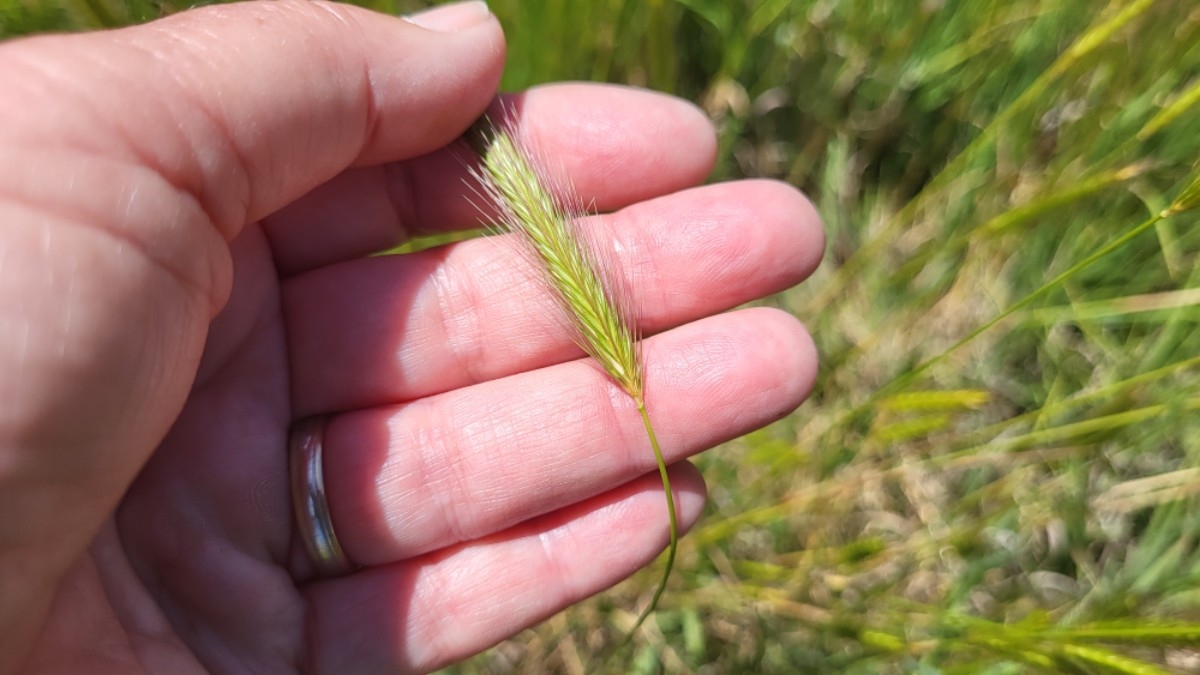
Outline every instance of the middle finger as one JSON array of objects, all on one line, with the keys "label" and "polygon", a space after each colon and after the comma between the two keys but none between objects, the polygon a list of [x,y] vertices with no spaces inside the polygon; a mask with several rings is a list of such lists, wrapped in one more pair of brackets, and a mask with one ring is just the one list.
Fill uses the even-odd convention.
[{"label": "middle finger", "polygon": [[[571,359],[580,355],[563,323],[554,321],[553,300],[532,271],[502,242],[488,238],[417,254],[366,259],[330,266],[288,279],[284,286],[294,407],[297,416],[359,409],[411,400]],[[644,202],[616,213],[587,219],[599,242],[609,242],[618,273],[633,290],[638,303],[640,329],[648,335],[789,287],[808,275],[822,256],[822,236],[817,216],[803,195],[786,185],[765,181],[744,181],[706,186]]]}]

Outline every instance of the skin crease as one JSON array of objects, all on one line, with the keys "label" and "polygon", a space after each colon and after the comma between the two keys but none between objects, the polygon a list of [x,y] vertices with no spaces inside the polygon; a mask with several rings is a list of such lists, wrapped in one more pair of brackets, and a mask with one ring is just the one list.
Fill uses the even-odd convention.
[{"label": "skin crease", "polygon": [[[467,657],[626,577],[653,559],[666,543],[666,521],[652,456],[632,406],[545,316],[545,296],[512,268],[494,240],[478,240],[406,257],[363,257],[416,233],[476,226],[458,136],[493,102],[505,59],[501,26],[479,7],[460,5],[416,18],[424,26],[346,6],[285,0],[195,10],[137,28],[83,35],[30,38],[0,45],[0,348],[0,659],[0,673],[421,672]],[[815,268],[823,247],[818,219],[806,199],[785,185],[755,180],[696,188],[712,166],[716,142],[705,118],[690,105],[653,93],[594,85],[555,85],[508,97],[520,134],[560,166],[582,197],[605,213],[586,222],[617,244],[619,268],[642,297],[649,402],[672,472],[683,527],[694,524],[703,506],[705,485],[686,457],[779,418],[797,407],[812,387],[817,362],[812,343],[794,318],[766,308],[715,314],[799,282]],[[361,571],[338,579],[318,579],[297,545],[291,514],[285,448],[293,420],[330,414],[325,441],[328,497],[339,536]]]}]

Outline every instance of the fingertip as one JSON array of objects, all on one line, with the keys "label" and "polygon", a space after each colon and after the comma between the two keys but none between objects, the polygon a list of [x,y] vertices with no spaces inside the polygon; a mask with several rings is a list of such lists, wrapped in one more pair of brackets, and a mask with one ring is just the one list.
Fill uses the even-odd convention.
[{"label": "fingertip", "polygon": [[823,257],[825,244],[825,236],[822,220],[814,204],[801,190],[786,182],[768,179],[744,180],[745,189],[750,193],[743,198],[762,212],[758,213],[761,221],[777,230],[786,239],[779,242],[779,253],[787,256],[787,260],[780,260],[780,266],[788,270],[792,280],[788,287],[811,275],[819,265]]},{"label": "fingertip", "polygon": [[675,99],[676,103],[681,107],[680,116],[681,123],[689,127],[689,133],[695,145],[693,150],[702,161],[696,164],[697,169],[703,169],[702,173],[696,177],[697,182],[704,180],[712,171],[716,164],[719,151],[719,140],[716,128],[711,119],[703,109],[691,101],[680,99]]},{"label": "fingertip", "polygon": [[770,422],[790,413],[802,404],[813,391],[818,371],[819,357],[816,345],[803,323],[793,315],[780,309],[762,307],[743,310],[750,314],[759,334],[756,364],[760,372],[770,378],[762,384],[774,392],[775,404],[770,412]]},{"label": "fingertip", "polygon": [[737,260],[732,260],[727,264],[745,266],[741,274],[771,281],[758,290],[764,293],[778,292],[791,287],[810,276],[822,260],[824,252],[824,232],[821,219],[815,207],[805,194],[794,186],[782,181],[766,179],[750,179],[719,184],[707,187],[713,194],[709,199],[722,201],[728,211],[725,215],[728,222],[737,226],[733,231],[723,232],[727,249],[742,253]]},{"label": "fingertip", "polygon": [[820,355],[815,342],[804,324],[793,316],[780,310],[771,310],[787,317],[791,326],[795,332],[791,342],[795,346],[792,352],[798,377],[794,381],[795,392],[794,397],[796,407],[803,403],[812,393],[815,387],[819,371]]},{"label": "fingertip", "polygon": [[[371,48],[364,59],[368,67],[375,125],[354,166],[372,165],[425,155],[454,141],[480,116],[494,98],[503,73],[506,51],[505,37],[500,23],[483,2],[465,2],[442,6],[392,23],[391,34]],[[390,62],[382,56],[390,52],[394,55]],[[405,45],[408,49],[398,50],[396,45]]]},{"label": "fingertip", "polygon": [[[627,239],[622,245],[641,257],[630,260],[628,273],[646,294],[647,305],[674,317],[674,322],[737,306],[751,300],[789,289],[810,276],[823,258],[824,236],[819,216],[806,196],[790,184],[772,180],[751,179],[711,184],[628,207],[612,216],[615,235]],[[673,324],[652,319],[647,324],[653,331]]]},{"label": "fingertip", "polygon": [[642,91],[650,99],[657,99],[659,114],[652,122],[652,127],[645,132],[644,141],[654,143],[662,143],[664,135],[677,145],[663,159],[663,170],[677,170],[683,188],[703,182],[713,170],[718,155],[718,139],[716,130],[710,118],[699,106],[688,100],[654,91]]},{"label": "fingertip", "polygon": [[[648,403],[662,421],[659,434],[678,456],[716,445],[778,420],[795,410],[812,391],[817,375],[817,352],[810,335],[795,317],[778,309],[757,307],[709,317],[652,337],[647,344],[647,383]],[[681,438],[687,438],[686,446],[680,446]]]},{"label": "fingertip", "polygon": [[607,211],[699,184],[710,174],[715,162],[717,147],[716,132],[706,115],[694,104],[666,94],[628,86],[590,83],[558,83],[539,86],[505,99],[517,114],[518,132],[533,148],[569,172],[571,185],[585,202],[594,202],[595,209]]},{"label": "fingertip", "polygon": [[775,182],[790,193],[789,206],[798,234],[800,249],[796,262],[801,278],[806,278],[816,271],[825,256],[826,236],[823,221],[815,205],[808,196],[792,185],[780,182]]},{"label": "fingertip", "polygon": [[486,2],[479,0],[466,0],[455,2],[451,2],[402,17],[405,20],[415,25],[437,32],[451,33],[471,28],[489,19],[493,18]]}]

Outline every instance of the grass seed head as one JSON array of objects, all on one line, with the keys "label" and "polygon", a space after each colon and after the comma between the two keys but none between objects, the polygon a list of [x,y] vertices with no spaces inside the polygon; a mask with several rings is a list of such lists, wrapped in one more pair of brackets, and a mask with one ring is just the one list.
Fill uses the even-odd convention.
[{"label": "grass seed head", "polygon": [[574,339],[587,354],[596,360],[610,377],[640,405],[643,400],[643,371],[638,348],[638,334],[631,309],[617,272],[603,262],[608,260],[577,228],[576,220],[583,210],[562,206],[550,188],[554,184],[504,126],[494,126],[476,135],[483,167],[475,173],[485,192],[500,208],[501,229],[520,235],[533,253],[539,268],[574,331]]},{"label": "grass seed head", "polygon": [[628,642],[656,607],[670,577],[678,545],[678,519],[667,466],[645,405],[643,372],[629,291],[603,248],[592,245],[575,220],[585,209],[572,208],[575,191],[553,181],[538,166],[528,151],[515,141],[506,126],[475,127],[471,138],[482,159],[482,168],[475,172],[484,192],[499,208],[502,222],[499,228],[521,236],[574,332],[575,340],[635,402],[656,460],[664,490],[668,516],[669,543],[663,575],[649,603],[638,617],[622,645]]}]

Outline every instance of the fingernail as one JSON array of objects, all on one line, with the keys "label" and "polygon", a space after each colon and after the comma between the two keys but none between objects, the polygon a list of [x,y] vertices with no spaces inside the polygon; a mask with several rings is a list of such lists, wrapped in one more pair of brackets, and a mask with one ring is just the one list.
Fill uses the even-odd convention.
[{"label": "fingernail", "polygon": [[490,16],[490,11],[486,2],[481,0],[469,0],[464,2],[455,2],[441,5],[404,18],[411,23],[430,30],[441,32],[456,32],[480,24]]}]

